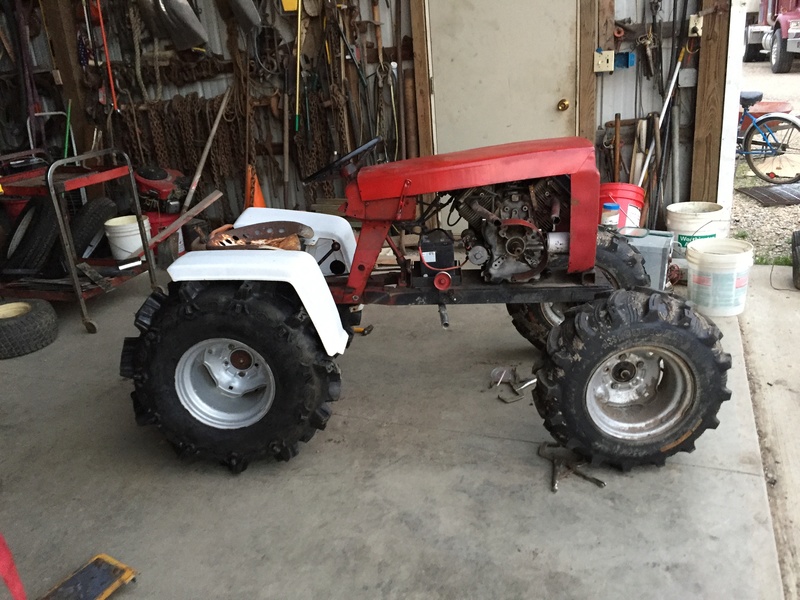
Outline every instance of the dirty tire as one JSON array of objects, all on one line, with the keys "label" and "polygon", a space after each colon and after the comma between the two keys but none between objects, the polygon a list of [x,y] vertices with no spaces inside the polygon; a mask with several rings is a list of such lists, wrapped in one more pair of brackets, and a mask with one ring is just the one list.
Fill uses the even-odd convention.
[{"label": "dirty tire", "polygon": [[308,442],[319,428],[323,430],[331,412],[327,403],[338,399],[341,377],[337,364],[326,355],[310,319],[294,297],[282,288],[256,283],[230,284],[172,283],[168,297],[158,292],[149,297],[137,314],[136,325],[142,332],[141,337],[126,339],[121,362],[121,375],[134,378],[133,405],[139,424],[156,424],[181,456],[218,460],[235,473],[242,472],[252,460],[268,456],[287,461],[298,453],[298,441]]},{"label": "dirty tire", "polygon": [[30,200],[17,218],[7,254],[8,259],[4,265],[5,269],[26,269],[38,271],[45,265],[51,250],[58,236],[58,227],[54,206],[49,197],[35,197]]},{"label": "dirty tire", "polygon": [[793,281],[795,288],[800,289],[800,231],[794,231],[792,237],[792,265]]},{"label": "dirty tire", "polygon": [[10,219],[5,210],[0,205],[0,267],[2,266],[6,258],[8,245],[10,241],[12,233],[12,224]]},{"label": "dirty tire", "polygon": [[[602,227],[598,230],[596,266],[605,276],[614,288],[623,289],[650,286],[650,279],[644,268],[644,259],[638,249],[631,245],[625,237],[608,229]],[[539,304],[507,304],[507,310],[517,331],[541,352],[546,350],[547,338],[552,328],[563,321],[565,311],[577,304],[568,303],[543,303]]]},{"label": "dirty tire", "polygon": [[7,359],[31,353],[45,347],[50,344],[56,339],[58,331],[57,316],[50,303],[39,299],[29,299],[25,300],[0,300],[0,359]]},{"label": "dirty tire", "polygon": [[770,52],[770,62],[772,73],[779,74],[790,72],[794,55],[787,50],[787,40],[782,38],[780,27],[773,32],[772,40],[772,44]]},{"label": "dirty tire", "polygon": [[[108,197],[101,197],[90,200],[78,210],[70,225],[75,253],[79,263],[82,261],[82,256],[87,250],[98,233],[103,232],[105,222],[117,215],[118,211],[116,203]],[[60,242],[55,244],[48,262],[47,275],[53,277],[60,277],[68,273],[67,271],[63,248]]]},{"label": "dirty tire", "polygon": [[732,396],[726,385],[731,359],[720,346],[721,331],[682,300],[663,293],[619,290],[609,296],[571,311],[563,324],[553,329],[549,337],[545,365],[538,373],[539,383],[533,394],[535,404],[546,428],[558,442],[597,463],[606,463],[624,470],[640,465],[663,465],[667,457],[681,451],[692,452],[696,440],[705,430],[718,427],[716,415],[722,403]]}]

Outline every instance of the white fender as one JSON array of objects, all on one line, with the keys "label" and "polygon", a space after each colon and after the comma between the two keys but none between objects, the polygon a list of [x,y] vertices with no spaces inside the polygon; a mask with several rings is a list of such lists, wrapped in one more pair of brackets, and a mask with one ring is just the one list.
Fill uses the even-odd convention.
[{"label": "white fender", "polygon": [[[305,252],[274,250],[226,250],[196,251],[188,252],[171,264],[167,270],[173,281],[275,281],[286,282],[293,286],[315,327],[326,351],[330,357],[344,353],[348,340],[348,335],[342,327],[339,313],[324,277],[313,256]],[[282,211],[296,214],[296,211]]]},{"label": "white fender", "polygon": [[330,240],[337,241],[342,249],[336,253],[338,257],[331,254],[325,265],[322,265],[323,272],[327,271],[326,266],[330,260],[337,258],[345,264],[347,273],[351,269],[356,247],[356,240],[350,223],[340,216],[299,211],[269,208],[247,208],[234,223],[234,227],[238,227],[272,221],[293,221],[309,226],[314,230],[314,237],[307,241],[307,251],[319,260],[330,251]]}]

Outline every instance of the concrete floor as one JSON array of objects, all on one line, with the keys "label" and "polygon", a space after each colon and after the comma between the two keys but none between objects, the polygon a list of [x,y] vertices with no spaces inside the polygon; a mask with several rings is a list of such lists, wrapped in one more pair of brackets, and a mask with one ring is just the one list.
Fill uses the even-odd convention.
[{"label": "concrete floor", "polygon": [[213,464],[180,462],[155,429],[135,426],[129,400],[131,384],[117,375],[122,337],[135,334],[132,317],[148,290],[142,278],[90,303],[100,333],[85,334],[73,306],[59,308],[61,331],[55,344],[29,356],[0,362],[4,394],[0,403],[0,529],[14,552],[30,597],[35,598],[96,553],[105,552],[141,571],[137,581],[114,597],[135,599],[260,598],[401,598],[405,599],[524,598],[782,598],[782,584],[737,318],[718,319],[734,361],[729,383],[734,397],[720,412],[721,427],[702,436],[693,454],[673,457],[664,469],[646,468],[624,474],[603,468],[591,471],[609,484],[603,490],[573,476],[562,481],[557,495],[549,490],[550,465],[536,455],[538,445],[549,438],[529,400],[504,405],[486,385],[494,366],[511,365],[526,373],[534,359],[534,350],[516,334],[502,306],[451,308],[451,330],[440,330],[436,308],[369,308],[364,321],[376,325],[371,337],[357,339],[341,360],[345,391],[328,426],[289,463],[260,462],[238,477]]}]

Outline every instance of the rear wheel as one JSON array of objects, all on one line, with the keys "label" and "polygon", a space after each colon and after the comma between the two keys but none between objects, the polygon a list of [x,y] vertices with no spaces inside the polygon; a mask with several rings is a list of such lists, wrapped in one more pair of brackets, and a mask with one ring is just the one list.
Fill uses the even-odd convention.
[{"label": "rear wheel", "polygon": [[779,29],[777,29],[773,32],[770,53],[770,60],[771,68],[773,73],[786,73],[790,71],[792,66],[793,54],[787,51],[787,40],[783,38]]},{"label": "rear wheel", "polygon": [[299,441],[309,441],[317,429],[323,429],[331,413],[327,403],[338,398],[340,386],[339,368],[324,352],[319,339],[305,311],[288,295],[284,296],[265,286],[246,283],[239,285],[172,284],[169,296],[154,293],[138,313],[136,324],[143,332],[141,337],[126,340],[121,366],[122,376],[132,376],[135,382],[134,407],[139,424],[156,424],[180,454],[219,460],[235,472],[243,471],[251,460],[271,455],[286,461],[297,454]]},{"label": "rear wheel", "polygon": [[538,373],[539,384],[534,392],[534,402],[545,426],[557,441],[597,463],[607,463],[625,470],[638,465],[663,465],[667,457],[681,451],[693,451],[695,440],[707,429],[718,427],[716,415],[722,402],[731,398],[726,385],[731,356],[721,350],[719,329],[683,301],[664,293],[648,293],[620,290],[608,297],[583,306],[552,332],[548,340],[548,354],[545,365]]},{"label": "rear wheel", "polygon": [[[650,280],[644,268],[644,260],[639,250],[627,242],[627,238],[602,227],[598,232],[596,263],[596,267],[606,278],[613,287],[619,289],[625,288],[646,287],[650,286]],[[508,304],[507,309],[512,319],[512,323],[520,334],[538,349],[545,350],[547,338],[551,329],[562,322],[566,311],[577,304],[571,303],[551,303],[534,304]]]},{"label": "rear wheel", "polygon": [[800,127],[794,120],[780,116],[766,116],[761,118],[750,128],[745,136],[744,143],[745,156],[749,166],[757,176],[763,180],[771,183],[788,184],[800,181]]}]

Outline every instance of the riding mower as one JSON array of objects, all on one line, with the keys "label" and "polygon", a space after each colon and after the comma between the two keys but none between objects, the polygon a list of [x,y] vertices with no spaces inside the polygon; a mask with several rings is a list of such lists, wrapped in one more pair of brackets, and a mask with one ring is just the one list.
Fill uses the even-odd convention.
[{"label": "riding mower", "polygon": [[[448,326],[448,305],[505,303],[517,330],[544,354],[532,398],[545,426],[556,441],[595,463],[606,463],[624,470],[640,465],[663,465],[668,455],[693,450],[696,439],[707,429],[718,426],[717,411],[732,393],[725,387],[731,357],[722,350],[720,329],[677,296],[647,288],[649,282],[640,253],[615,231],[600,226],[599,179],[592,143],[578,137],[507,144],[360,168],[357,159],[380,143],[374,139],[306,179],[311,183],[342,176],[347,200],[340,211],[362,223],[357,241],[350,223],[340,216],[267,208],[247,208],[229,230],[208,241],[208,250],[189,252],[169,266],[169,291],[154,291],[134,317],[140,336],[124,340],[120,374],[134,380],[133,405],[138,424],[156,424],[180,455],[217,460],[239,473],[254,459],[271,456],[288,461],[331,417],[330,403],[340,398],[341,374],[334,358],[346,351],[365,305],[438,305],[442,326]],[[392,231],[419,234],[419,257],[407,258],[390,235]],[[458,249],[450,231],[427,224],[448,210],[446,221],[464,223]],[[397,259],[393,268],[374,268],[385,244]]]}]

